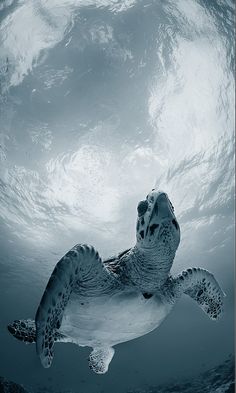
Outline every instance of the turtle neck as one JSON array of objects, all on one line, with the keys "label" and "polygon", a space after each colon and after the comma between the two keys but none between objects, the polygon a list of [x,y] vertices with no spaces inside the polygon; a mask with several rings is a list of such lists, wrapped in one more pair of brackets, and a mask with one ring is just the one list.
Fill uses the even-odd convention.
[{"label": "turtle neck", "polygon": [[127,283],[139,288],[141,292],[150,294],[157,291],[165,282],[168,277],[170,269],[172,265],[175,253],[170,251],[165,245],[160,244],[154,248],[142,248],[136,245],[121,259],[120,268],[119,267],[121,280]]}]

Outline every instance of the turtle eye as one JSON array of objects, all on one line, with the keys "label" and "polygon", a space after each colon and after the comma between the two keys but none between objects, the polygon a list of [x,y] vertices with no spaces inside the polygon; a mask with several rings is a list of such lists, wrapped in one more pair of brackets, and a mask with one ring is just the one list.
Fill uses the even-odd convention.
[{"label": "turtle eye", "polygon": [[177,222],[174,218],[172,221],[172,222],[174,225],[176,229],[177,231],[179,227]]},{"label": "turtle eye", "polygon": [[144,200],[140,202],[139,201],[138,207],[137,205],[138,216],[142,216],[147,210],[148,206],[148,202],[146,199],[144,202]]}]

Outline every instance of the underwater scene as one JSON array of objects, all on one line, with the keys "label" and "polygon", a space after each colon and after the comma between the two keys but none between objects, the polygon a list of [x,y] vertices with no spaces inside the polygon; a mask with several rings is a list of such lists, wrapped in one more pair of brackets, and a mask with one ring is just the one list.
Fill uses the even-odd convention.
[{"label": "underwater scene", "polygon": [[[234,196],[235,6],[232,0],[1,0],[0,5],[0,353],[0,393],[173,393],[234,393]],[[48,281],[57,263],[75,244],[85,244],[75,249],[61,262],[48,285]],[[54,360],[51,353],[54,341]]]}]

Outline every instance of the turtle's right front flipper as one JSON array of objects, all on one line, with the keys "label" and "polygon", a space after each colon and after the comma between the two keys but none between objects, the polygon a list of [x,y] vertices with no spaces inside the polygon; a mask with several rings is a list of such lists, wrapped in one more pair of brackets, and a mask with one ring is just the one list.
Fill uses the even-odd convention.
[{"label": "turtle's right front flipper", "polygon": [[60,328],[64,312],[73,291],[78,289],[89,283],[92,288],[100,282],[101,287],[105,286],[105,282],[108,280],[109,274],[103,265],[100,257],[93,247],[85,245],[76,245],[58,262],[50,278],[42,298],[35,317],[36,325],[36,349],[41,361],[42,365],[46,368],[50,367],[53,357],[53,349],[55,338],[55,331]]},{"label": "turtle's right front flipper", "polygon": [[215,320],[219,319],[221,317],[223,310],[223,299],[225,295],[220,286],[213,275],[205,269],[199,268],[189,268],[183,272],[173,279],[172,284],[172,290],[177,298],[183,293],[189,296],[194,300],[195,300],[202,310],[208,315],[210,319]]}]

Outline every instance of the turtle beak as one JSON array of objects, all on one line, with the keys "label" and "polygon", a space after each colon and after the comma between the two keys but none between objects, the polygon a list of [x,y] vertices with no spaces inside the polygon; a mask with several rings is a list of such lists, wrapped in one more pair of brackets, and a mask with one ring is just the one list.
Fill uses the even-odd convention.
[{"label": "turtle beak", "polygon": [[163,193],[160,193],[156,201],[155,205],[155,209],[158,214],[158,218],[162,221],[168,219],[174,219],[175,217],[173,209],[171,204],[168,198],[166,193],[162,192]]}]

